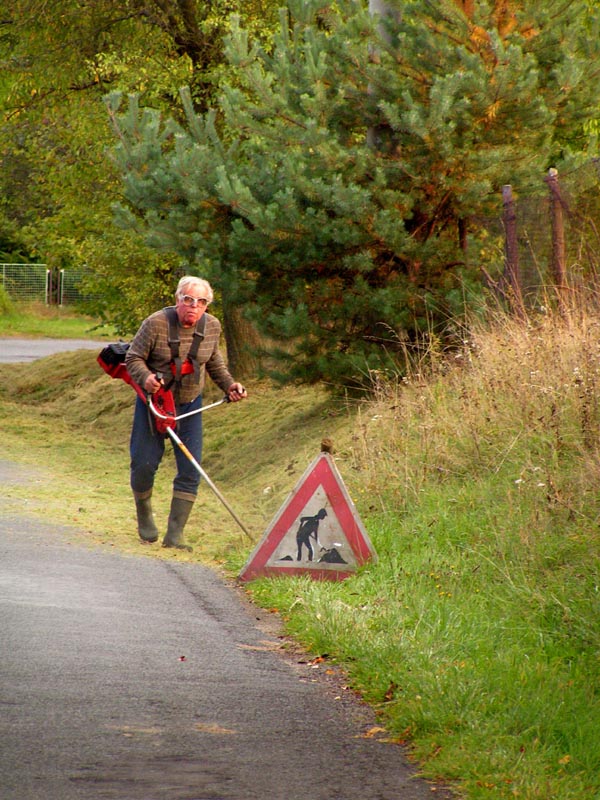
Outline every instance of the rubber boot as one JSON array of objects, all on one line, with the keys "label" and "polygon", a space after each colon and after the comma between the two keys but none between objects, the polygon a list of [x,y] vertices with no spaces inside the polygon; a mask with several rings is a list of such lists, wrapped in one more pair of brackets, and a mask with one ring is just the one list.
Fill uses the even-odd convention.
[{"label": "rubber boot", "polygon": [[169,547],[188,551],[192,551],[192,547],[185,544],[183,532],[193,505],[193,501],[173,496],[168,521],[167,532],[163,540],[163,547]]},{"label": "rubber boot", "polygon": [[151,502],[152,491],[141,493],[133,492],[136,506],[138,530],[139,537],[143,543],[155,543],[158,539],[158,530],[154,521]]}]

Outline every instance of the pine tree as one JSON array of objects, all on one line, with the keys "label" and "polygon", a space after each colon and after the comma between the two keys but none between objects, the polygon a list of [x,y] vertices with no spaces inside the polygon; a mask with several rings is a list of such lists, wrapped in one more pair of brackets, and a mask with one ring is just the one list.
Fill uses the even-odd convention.
[{"label": "pine tree", "polygon": [[[503,183],[524,187],[571,149],[585,150],[584,123],[597,111],[600,85],[589,64],[596,65],[600,40],[586,2],[463,3],[452,0],[389,0],[384,17],[373,16],[361,1],[343,0],[328,4],[291,0],[269,52],[259,49],[238,24],[227,41],[227,55],[235,77],[225,89],[220,106],[225,122],[218,135],[211,117],[201,118],[187,104],[187,125],[177,129],[162,124],[169,141],[158,142],[129,188],[129,199],[158,236],[173,236],[173,246],[210,261],[263,331],[286,379],[321,380],[344,385],[368,383],[372,370],[396,368],[408,349],[426,333],[441,331],[462,311],[465,299],[481,287],[477,220],[496,202]],[[130,132],[138,148],[147,140]]]}]

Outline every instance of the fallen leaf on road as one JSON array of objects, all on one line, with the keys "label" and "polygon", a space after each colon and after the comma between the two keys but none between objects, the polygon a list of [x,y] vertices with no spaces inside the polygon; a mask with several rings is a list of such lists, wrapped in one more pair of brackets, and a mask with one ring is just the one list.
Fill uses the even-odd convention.
[{"label": "fallen leaf on road", "polygon": [[237,731],[230,729],[224,728],[215,723],[196,723],[194,727],[197,730],[206,733],[221,735],[235,735]]},{"label": "fallen leaf on road", "polygon": [[382,727],[378,726],[373,726],[367,731],[363,734],[361,738],[372,738],[381,733],[387,733],[386,729]]}]

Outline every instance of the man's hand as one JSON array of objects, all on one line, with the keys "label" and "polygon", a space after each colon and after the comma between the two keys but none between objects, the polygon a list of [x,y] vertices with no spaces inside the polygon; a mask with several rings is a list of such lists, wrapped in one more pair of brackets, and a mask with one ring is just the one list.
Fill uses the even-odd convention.
[{"label": "man's hand", "polygon": [[145,391],[149,394],[154,394],[161,388],[162,382],[155,374],[151,373],[145,381],[144,386]]},{"label": "man's hand", "polygon": [[236,382],[231,385],[227,391],[227,394],[230,402],[236,402],[243,399],[247,398],[247,392],[241,383]]}]

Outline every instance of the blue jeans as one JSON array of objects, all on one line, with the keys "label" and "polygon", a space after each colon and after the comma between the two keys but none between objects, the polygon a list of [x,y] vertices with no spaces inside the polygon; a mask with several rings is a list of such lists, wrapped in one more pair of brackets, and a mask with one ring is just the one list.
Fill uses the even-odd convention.
[{"label": "blue jeans", "polygon": [[[153,488],[155,476],[164,454],[166,434],[158,434],[149,420],[149,410],[141,399],[137,396],[130,442],[130,484],[133,491],[141,494],[149,491]],[[200,475],[197,470],[177,445],[173,443],[178,471],[173,482],[173,493],[185,499],[195,499],[200,481]],[[176,432],[198,463],[201,463],[202,449],[202,414],[199,413],[179,421]],[[193,402],[179,405],[177,409],[177,416],[202,407],[202,397],[198,396]]]}]

